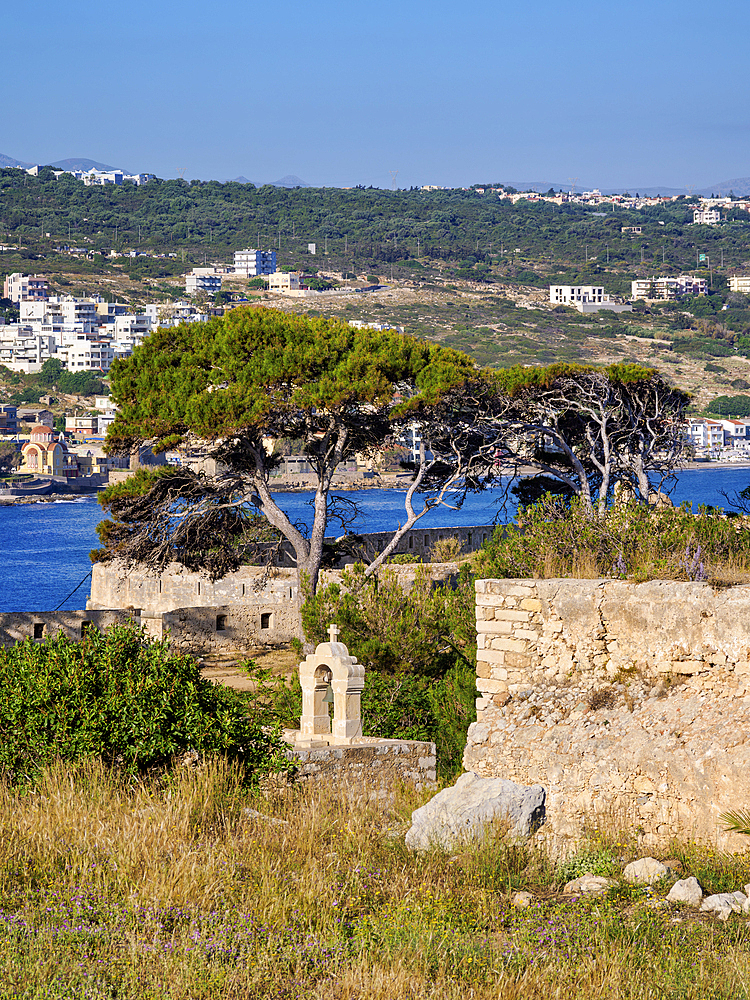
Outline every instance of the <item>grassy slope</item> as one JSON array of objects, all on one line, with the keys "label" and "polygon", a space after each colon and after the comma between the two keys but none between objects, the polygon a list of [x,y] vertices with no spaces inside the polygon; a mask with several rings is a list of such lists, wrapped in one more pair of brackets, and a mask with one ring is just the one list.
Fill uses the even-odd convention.
[{"label": "grassy slope", "polygon": [[[654,910],[646,890],[619,883],[606,899],[575,901],[560,894],[564,880],[586,871],[615,876],[634,852],[625,839],[594,834],[584,853],[559,869],[538,853],[497,842],[485,849],[416,857],[404,847],[402,834],[418,798],[402,792],[386,803],[310,790],[249,801],[238,788],[237,773],[215,764],[200,773],[184,772],[170,784],[127,787],[91,764],[76,774],[59,770],[48,775],[37,794],[20,799],[0,788],[0,993],[1,997],[188,998],[427,1000],[551,997],[733,999],[749,996],[748,921],[736,915],[724,925],[676,906]],[[710,851],[674,846],[684,874],[697,874],[706,892],[736,889],[750,879],[750,856],[718,857]],[[522,887],[536,893],[536,903],[527,910],[513,910],[509,894]],[[248,806],[273,819],[252,817]]]}]

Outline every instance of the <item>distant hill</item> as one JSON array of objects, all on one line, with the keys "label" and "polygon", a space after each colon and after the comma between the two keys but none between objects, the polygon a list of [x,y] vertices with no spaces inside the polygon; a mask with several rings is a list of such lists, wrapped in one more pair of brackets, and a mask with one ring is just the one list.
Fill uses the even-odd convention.
[{"label": "distant hill", "polygon": [[745,195],[750,194],[750,178],[746,177],[742,178],[737,178],[718,183],[708,188],[693,192],[697,194],[710,196],[712,194],[719,196],[726,196],[732,193],[735,195]]},{"label": "distant hill", "polygon": [[78,170],[82,171],[97,170],[109,171],[122,168],[115,168],[110,165],[86,158],[70,158],[53,162],[50,165],[56,168],[64,170]]},{"label": "distant hill", "polygon": [[3,154],[0,154],[0,168],[12,168],[16,167],[21,168],[25,168],[33,166],[32,163],[21,161]]},{"label": "distant hill", "polygon": [[312,186],[297,176],[295,175],[286,175],[279,180],[267,182],[270,186],[290,188],[301,187],[308,187]]},{"label": "distant hill", "polygon": [[243,175],[238,175],[240,176],[230,179],[229,183],[239,183],[244,184],[255,183]]}]

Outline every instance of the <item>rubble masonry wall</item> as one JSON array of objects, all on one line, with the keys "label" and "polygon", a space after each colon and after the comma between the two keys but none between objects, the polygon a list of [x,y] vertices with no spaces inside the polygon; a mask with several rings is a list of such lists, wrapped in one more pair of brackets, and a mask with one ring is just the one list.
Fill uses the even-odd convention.
[{"label": "rubble masonry wall", "polygon": [[746,848],[744,839],[724,832],[721,812],[750,806],[750,585],[716,590],[706,583],[659,581],[637,584],[611,580],[477,580],[477,722],[470,727],[463,766],[482,775],[508,778],[524,784],[541,783],[547,790],[547,821],[542,834],[555,853],[567,853],[587,829],[604,826],[631,830],[644,846],[667,845],[673,837],[707,840],[729,850]]}]

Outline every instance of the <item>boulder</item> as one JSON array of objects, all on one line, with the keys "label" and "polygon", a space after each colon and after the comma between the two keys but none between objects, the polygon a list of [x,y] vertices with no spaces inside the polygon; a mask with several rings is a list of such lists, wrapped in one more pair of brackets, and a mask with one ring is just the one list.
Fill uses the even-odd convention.
[{"label": "boulder", "polygon": [[678,881],[672,887],[666,898],[670,902],[676,902],[683,903],[692,907],[699,907],[704,896],[702,890],[696,878],[692,876]]},{"label": "boulder", "polygon": [[511,903],[514,908],[523,909],[528,908],[534,901],[535,897],[531,892],[525,891],[518,891],[512,896]]},{"label": "boulder", "polygon": [[655,859],[650,857],[645,857],[632,862],[626,866],[623,872],[623,878],[630,883],[653,884],[667,874],[668,870],[662,863]]},{"label": "boulder", "polygon": [[426,850],[435,845],[450,849],[467,841],[483,839],[497,823],[507,823],[511,837],[525,839],[532,835],[545,819],[545,789],[539,785],[526,787],[501,778],[483,778],[472,772],[466,772],[459,777],[454,786],[442,790],[423,806],[412,813],[412,825],[406,835],[406,845],[415,850]]},{"label": "boulder", "polygon": [[744,893],[739,891],[732,893],[727,892],[712,895],[705,898],[700,907],[701,911],[712,913],[717,916],[719,920],[726,921],[733,912],[743,912],[744,908],[747,903],[747,898]]},{"label": "boulder", "polygon": [[607,892],[610,887],[617,884],[615,879],[608,878],[600,876],[595,876],[590,873],[587,873],[575,879],[568,882],[564,887],[564,893],[571,893],[577,895],[601,895]]}]

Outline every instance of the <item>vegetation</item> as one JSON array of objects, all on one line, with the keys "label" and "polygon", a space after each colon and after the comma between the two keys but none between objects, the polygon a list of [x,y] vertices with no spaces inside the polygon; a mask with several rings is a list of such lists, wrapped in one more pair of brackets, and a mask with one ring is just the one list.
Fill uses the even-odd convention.
[{"label": "vegetation", "polygon": [[104,634],[90,626],[79,643],[68,639],[62,633],[41,643],[27,640],[10,648],[0,648],[0,771],[11,784],[32,784],[43,769],[57,760],[74,763],[90,758],[101,760],[134,775],[169,764],[176,755],[190,751],[199,754],[222,754],[245,763],[247,776],[256,776],[280,766],[279,741],[251,724],[241,703],[228,691],[202,679],[194,658],[171,653],[167,642],[154,642],[133,626],[113,626]]},{"label": "vegetation", "polygon": [[744,522],[722,516],[705,507],[694,514],[689,503],[675,509],[670,506],[651,507],[630,502],[614,503],[602,518],[591,518],[578,498],[566,500],[548,494],[535,504],[520,509],[516,524],[497,530],[476,557],[473,568],[478,578],[553,577],[597,578],[610,576],[639,582],[651,579],[704,580],[720,584],[743,582],[750,578],[750,532]]},{"label": "vegetation", "polygon": [[707,407],[707,411],[713,414],[730,417],[738,418],[750,416],[750,396],[742,394],[729,396],[726,395],[718,397],[709,403]]},{"label": "vegetation", "polygon": [[[651,890],[620,881],[623,864],[636,856],[629,835],[596,833],[561,866],[536,850],[495,840],[483,847],[416,856],[404,847],[403,834],[419,798],[402,791],[387,799],[344,796],[312,786],[265,800],[244,791],[242,770],[219,762],[198,770],[184,768],[168,785],[155,781],[132,784],[93,762],[77,767],[56,766],[44,772],[35,796],[23,796],[7,785],[0,786],[0,872],[4,900],[0,916],[0,980],[8,997],[149,1000],[252,998],[256,1000],[349,1000],[361,996],[373,1000],[517,1000],[561,996],[630,1000],[652,996],[697,1000],[734,1000],[746,996],[750,972],[748,922],[738,915],[721,924],[674,904],[655,910],[652,897],[664,899],[670,880]],[[681,864],[680,878],[695,874],[706,892],[731,891],[750,881],[748,855],[722,855],[687,844],[673,844],[669,854]],[[560,893],[566,879],[587,870],[603,871],[619,880],[606,897],[573,899]],[[512,907],[512,893],[521,889],[534,893],[533,905],[523,910]]]},{"label": "vegetation", "polygon": [[[415,419],[419,419],[424,439],[422,458],[406,500],[408,509],[415,489],[440,491],[454,483],[459,492],[481,487],[468,468],[482,434],[474,430],[475,397],[487,397],[489,390],[469,356],[392,331],[356,330],[339,321],[293,317],[274,310],[245,308],[232,311],[221,320],[156,330],[127,360],[112,364],[112,394],[120,409],[107,437],[108,450],[126,452],[147,441],[160,451],[196,437],[210,444],[214,456],[229,470],[218,478],[223,508],[255,506],[295,550],[299,579],[315,590],[323,554],[323,541],[331,511],[329,499],[333,474],[340,463],[358,454],[376,451],[392,436],[397,438]],[[268,477],[280,462],[278,454],[268,455],[263,442],[265,438],[299,440],[317,478],[313,520],[308,539],[304,527],[292,523],[273,498]],[[181,524],[203,521],[207,503],[197,492],[193,499],[182,494]],[[234,536],[217,533],[214,544],[236,549]],[[155,516],[161,518],[164,510],[154,506]],[[425,449],[435,456],[425,460]]]},{"label": "vegetation", "polygon": [[[628,289],[618,270],[636,269],[642,262],[647,269],[683,270],[695,267],[696,249],[708,250],[713,261],[723,253],[727,267],[737,267],[747,259],[748,232],[746,212],[721,227],[692,227],[692,198],[638,211],[620,209],[602,214],[587,206],[519,202],[514,205],[488,190],[481,194],[475,189],[442,191],[314,188],[288,189],[248,184],[159,179],[144,186],[87,187],[68,175],[56,179],[50,170],[31,178],[21,170],[0,171],[0,231],[9,243],[26,245],[17,255],[3,254],[11,270],[27,270],[36,250],[71,239],[97,254],[114,249],[186,254],[188,268],[208,254],[226,257],[234,250],[255,245],[260,231],[262,242],[277,248],[280,266],[308,267],[307,242],[317,242],[336,271],[377,275],[393,265],[398,274],[423,274],[425,264],[447,262],[455,275],[483,283],[501,276],[524,283],[597,283],[618,294]],[[169,274],[183,260],[128,258],[123,266],[138,276]],[[620,230],[627,225],[643,227],[638,239]],[[96,266],[94,261],[76,261],[81,268]],[[38,235],[45,230],[52,234],[49,241]]]}]

